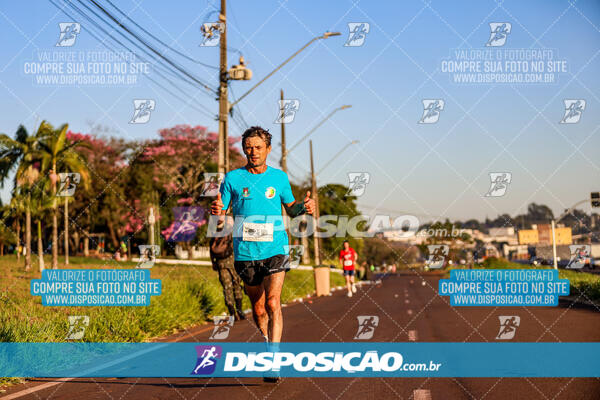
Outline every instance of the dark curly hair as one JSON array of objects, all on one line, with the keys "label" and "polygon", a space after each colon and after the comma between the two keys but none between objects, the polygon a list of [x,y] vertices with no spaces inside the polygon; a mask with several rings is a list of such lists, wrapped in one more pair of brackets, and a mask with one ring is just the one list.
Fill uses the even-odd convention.
[{"label": "dark curly hair", "polygon": [[242,136],[242,147],[246,146],[245,145],[245,140],[251,137],[258,137],[262,138],[265,142],[267,147],[271,146],[271,142],[272,136],[267,130],[259,126],[252,126],[245,131]]}]

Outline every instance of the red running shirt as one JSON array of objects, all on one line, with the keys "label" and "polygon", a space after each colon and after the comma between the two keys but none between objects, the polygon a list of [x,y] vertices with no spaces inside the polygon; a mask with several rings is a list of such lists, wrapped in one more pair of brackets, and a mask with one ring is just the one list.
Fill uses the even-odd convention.
[{"label": "red running shirt", "polygon": [[354,262],[356,255],[356,253],[354,249],[350,247],[347,251],[343,249],[340,251],[339,258],[344,270],[354,270],[355,268]]}]

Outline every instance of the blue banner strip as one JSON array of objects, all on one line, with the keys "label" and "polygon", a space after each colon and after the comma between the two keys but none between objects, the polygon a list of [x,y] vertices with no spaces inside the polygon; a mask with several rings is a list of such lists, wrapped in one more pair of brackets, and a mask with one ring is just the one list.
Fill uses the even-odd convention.
[{"label": "blue banner strip", "polygon": [[268,347],[263,343],[239,343],[214,342],[210,343],[0,343],[0,376],[6,377],[259,377],[275,373],[283,377],[600,377],[600,343],[388,343],[372,342],[322,343],[281,343],[279,348]]}]

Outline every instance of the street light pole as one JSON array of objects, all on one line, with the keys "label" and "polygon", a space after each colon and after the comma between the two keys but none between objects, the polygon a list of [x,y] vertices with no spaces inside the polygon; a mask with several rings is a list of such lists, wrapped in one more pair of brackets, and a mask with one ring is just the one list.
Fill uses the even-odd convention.
[{"label": "street light pole", "polygon": [[[280,164],[283,171],[287,173],[287,165],[286,148],[285,125],[283,117],[281,120],[281,159]],[[281,103],[279,104],[283,104],[284,96],[283,89],[281,89],[280,94]]]},{"label": "street light pole", "polygon": [[335,109],[331,112],[312,129],[306,134],[294,145],[288,150],[287,149],[286,153],[291,151],[294,149],[307,138],[318,128],[325,122],[334,114],[338,111],[353,107],[350,105],[344,105]]},{"label": "street light pole", "polygon": [[326,163],[317,173],[317,177],[321,174],[324,169],[329,165],[340,155],[349,147],[354,144],[356,144],[360,142],[357,140],[353,140],[347,144]]},{"label": "street light pole", "polygon": [[555,224],[568,215],[578,206],[585,203],[590,200],[586,199],[580,201],[576,203],[568,209],[556,220],[553,219],[551,222],[552,234],[553,257],[553,265],[554,269],[558,269],[557,256],[556,244],[555,229]]},{"label": "street light pole", "polygon": [[[319,199],[317,187],[315,171],[314,170],[313,151],[312,140],[310,140],[310,159],[311,171],[312,191],[315,202],[315,207],[314,218],[317,223],[320,216],[319,203]],[[313,230],[314,238],[314,251],[315,265],[318,266],[321,264],[320,251],[320,244],[318,235],[317,230],[316,222]]]},{"label": "street light pole", "polygon": [[[289,57],[281,64],[277,67],[270,73],[261,80],[240,97],[236,101],[230,105],[230,109],[238,103],[244,98],[248,95],[257,87],[270,77],[311,44],[317,40],[322,39],[326,39],[333,36],[338,36],[342,34],[338,32],[326,32],[322,35],[312,39],[306,44],[301,48]],[[226,0],[221,0],[222,3]]]}]

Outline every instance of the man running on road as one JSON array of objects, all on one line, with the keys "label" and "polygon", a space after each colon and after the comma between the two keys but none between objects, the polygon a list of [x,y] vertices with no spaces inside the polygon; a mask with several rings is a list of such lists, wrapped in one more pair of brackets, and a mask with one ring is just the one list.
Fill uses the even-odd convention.
[{"label": "man running on road", "polygon": [[354,249],[350,247],[349,243],[346,239],[343,243],[343,248],[339,254],[339,258],[343,268],[343,273],[346,279],[347,295],[348,297],[352,297],[353,293],[356,293],[357,289],[356,289],[354,276],[355,274],[355,265],[357,257],[357,254]]},{"label": "man running on road", "polygon": [[233,231],[235,268],[245,284],[245,290],[251,301],[254,320],[266,341],[278,345],[281,339],[283,324],[280,299],[285,273],[289,270],[288,237],[284,228],[281,208],[282,204],[292,218],[306,213],[313,214],[316,205],[308,191],[302,203],[294,200],[287,174],[266,164],[267,157],[271,150],[271,134],[257,125],[246,130],[242,136],[242,147],[247,159],[247,165],[226,174],[216,199],[211,206],[212,215],[224,215],[230,204],[235,218]]}]

